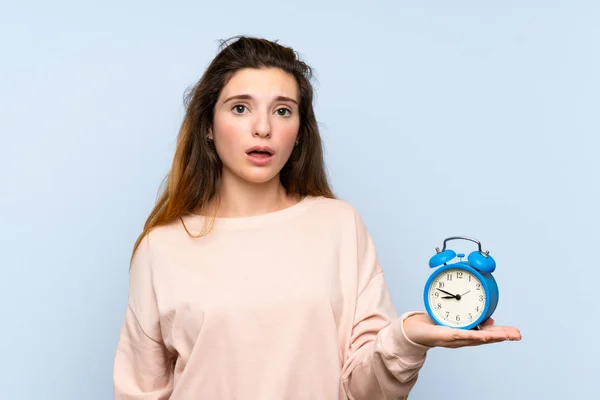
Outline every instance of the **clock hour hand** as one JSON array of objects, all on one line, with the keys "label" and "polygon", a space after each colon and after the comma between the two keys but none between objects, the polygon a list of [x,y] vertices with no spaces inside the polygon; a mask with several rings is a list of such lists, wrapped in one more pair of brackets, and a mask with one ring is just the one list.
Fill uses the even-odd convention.
[{"label": "clock hour hand", "polygon": [[[457,300],[461,300],[462,296],[458,294],[455,295],[444,290],[437,288],[437,290],[438,290],[448,295],[449,296],[446,296],[440,297],[444,299],[450,298],[454,298]],[[467,291],[465,294],[468,293]]]},{"label": "clock hour hand", "polygon": [[[453,294],[442,289],[437,288],[437,290],[438,290],[452,297],[452,298],[456,298],[456,295]],[[445,298],[447,297],[442,297]]]}]

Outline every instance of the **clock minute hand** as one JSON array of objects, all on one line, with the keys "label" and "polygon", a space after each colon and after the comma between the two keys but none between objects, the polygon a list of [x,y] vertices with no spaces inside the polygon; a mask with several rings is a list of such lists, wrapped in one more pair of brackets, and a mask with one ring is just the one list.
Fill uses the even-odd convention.
[{"label": "clock minute hand", "polygon": [[456,295],[453,294],[444,290],[437,288],[437,290],[438,290],[452,297],[452,298],[456,298]]},{"label": "clock minute hand", "polygon": [[[437,288],[436,289],[438,290],[448,295],[449,296],[446,296],[440,297],[444,299],[453,298],[457,300],[461,300],[462,296],[458,294],[455,295],[444,290]],[[468,290],[465,294],[469,292]]]}]

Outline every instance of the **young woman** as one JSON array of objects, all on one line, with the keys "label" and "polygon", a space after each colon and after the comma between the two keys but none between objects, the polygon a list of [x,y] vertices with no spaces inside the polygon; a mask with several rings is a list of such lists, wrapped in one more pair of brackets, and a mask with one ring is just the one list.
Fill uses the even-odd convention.
[{"label": "young woman", "polygon": [[402,399],[410,393],[430,347],[457,347],[521,339],[518,329],[494,326],[490,319],[480,331],[463,331],[436,326],[424,312],[410,312],[397,317],[372,240],[359,214],[352,206],[334,196],[326,179],[319,131],[312,105],[311,69],[291,49],[266,40],[242,37],[225,45],[192,91],[178,138],[173,164],[164,190],[133,249],[130,271],[129,300],[114,363],[115,399],[259,399],[263,400],[304,399]]}]

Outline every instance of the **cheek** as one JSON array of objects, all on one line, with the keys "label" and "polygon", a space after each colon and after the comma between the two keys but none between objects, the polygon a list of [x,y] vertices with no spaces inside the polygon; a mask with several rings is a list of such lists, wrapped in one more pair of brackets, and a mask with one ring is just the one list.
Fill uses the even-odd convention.
[{"label": "cheek", "polygon": [[241,139],[248,128],[243,126],[243,122],[225,118],[215,119],[214,123],[215,137],[215,145],[220,157],[226,159],[238,152],[242,145]]},{"label": "cheek", "polygon": [[222,118],[214,122],[215,130],[219,138],[223,139],[227,141],[233,141],[240,138],[243,134],[244,131],[248,129],[248,128],[244,126],[243,121],[230,118]]},{"label": "cheek", "polygon": [[287,149],[288,148],[291,150],[294,146],[296,141],[299,128],[299,123],[295,123],[291,124],[287,124],[279,128],[279,135],[281,139],[280,144]]}]

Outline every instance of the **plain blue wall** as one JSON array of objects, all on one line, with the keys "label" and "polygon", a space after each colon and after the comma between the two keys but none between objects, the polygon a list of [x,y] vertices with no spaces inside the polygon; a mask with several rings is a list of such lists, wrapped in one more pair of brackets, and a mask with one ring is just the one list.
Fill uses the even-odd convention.
[{"label": "plain blue wall", "polygon": [[480,239],[496,258],[501,298],[495,317],[498,323],[520,327],[524,341],[458,350],[434,349],[430,354],[411,399],[568,399],[600,398],[597,382],[600,355],[598,286],[599,216],[600,7],[596,1],[506,1],[483,5],[477,1],[385,2],[222,2],[130,2],[102,1],[95,5],[59,0],[52,2],[5,2],[0,12],[0,168],[0,246],[0,334],[2,399],[68,399],[103,400],[112,398],[112,362],[125,308],[130,252],[172,158],[176,133],[183,114],[182,95],[198,78],[217,50],[217,40],[239,34],[263,36],[295,47],[316,70],[318,79],[316,109],[322,128],[329,171],[337,194],[360,209],[373,235],[399,312],[422,308],[421,292],[429,272],[426,262],[447,235],[468,235]]}]

